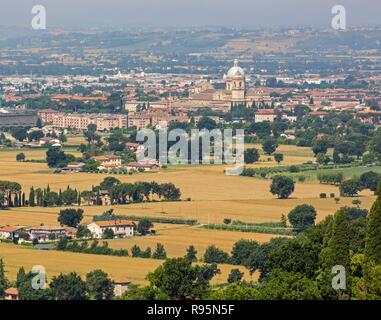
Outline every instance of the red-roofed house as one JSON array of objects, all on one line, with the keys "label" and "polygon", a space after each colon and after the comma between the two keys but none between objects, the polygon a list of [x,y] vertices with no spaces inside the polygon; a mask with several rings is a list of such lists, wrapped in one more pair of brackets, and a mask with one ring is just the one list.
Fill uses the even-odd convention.
[{"label": "red-roofed house", "polygon": [[274,122],[274,121],[276,117],[275,111],[271,109],[260,109],[262,110],[258,110],[255,114],[255,121],[256,123],[261,122]]},{"label": "red-roofed house", "polygon": [[107,229],[111,229],[116,237],[130,237],[134,235],[134,225],[132,221],[124,220],[114,220],[110,221],[97,221],[92,223],[87,226],[90,231],[95,238],[102,238],[104,233]]},{"label": "red-roofed house", "polygon": [[19,238],[18,237],[17,233],[23,230],[23,227],[19,226],[2,226],[4,227],[0,227],[0,239],[8,239],[13,241],[15,238]]}]

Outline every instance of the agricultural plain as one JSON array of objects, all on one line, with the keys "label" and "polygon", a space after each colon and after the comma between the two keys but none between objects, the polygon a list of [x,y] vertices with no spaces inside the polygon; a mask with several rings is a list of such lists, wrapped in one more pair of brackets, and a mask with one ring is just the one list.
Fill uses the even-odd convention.
[{"label": "agricultural plain", "polygon": [[[82,206],[85,215],[83,222],[88,223],[92,221],[92,217],[112,208],[116,214],[168,218],[195,219],[202,224],[222,224],[224,219],[239,220],[249,223],[268,222],[278,222],[282,214],[286,214],[297,205],[306,203],[314,206],[318,213],[318,222],[343,206],[351,206],[354,198],[342,198],[338,201],[332,198],[320,199],[320,193],[339,195],[338,187],[319,184],[314,174],[304,182],[297,182],[295,190],[290,199],[284,200],[277,199],[269,192],[270,180],[236,176],[224,175],[225,166],[205,166],[171,166],[157,173],[149,173],[129,175],[114,175],[123,182],[148,181],[171,182],[180,188],[182,193],[182,202],[157,202],[109,206]],[[46,266],[49,275],[54,275],[60,272],[76,271],[82,274],[96,268],[101,268],[108,272],[115,278],[127,278],[136,283],[144,283],[145,275],[156,268],[161,262],[157,260],[100,256],[62,252],[43,252],[8,244],[0,244],[0,257],[4,258],[10,276],[14,277],[19,266],[30,267],[37,264]],[[109,241],[110,247],[130,249],[135,243],[143,248],[150,247],[153,251],[157,243],[163,243],[169,257],[183,256],[188,245],[195,245],[200,259],[208,246],[213,245],[230,252],[234,243],[240,239],[252,239],[261,243],[266,242],[277,235],[213,230],[183,225],[155,224],[157,235]],[[27,195],[31,186],[45,188],[48,184],[52,190],[65,189],[68,185],[80,191],[88,190],[109,175],[80,173],[76,174],[54,174],[46,163],[28,162],[18,162],[14,159],[19,152],[24,152],[27,160],[44,160],[46,149],[15,150],[3,149],[0,153],[0,180],[8,180],[20,183]],[[57,219],[60,208],[23,207],[0,211],[0,225],[21,225],[25,226],[58,225]],[[314,160],[310,149],[291,146],[280,146],[278,151],[284,154],[284,165],[299,164]],[[366,190],[359,197],[362,207],[370,209],[375,197]],[[271,157],[261,154],[261,160],[252,167],[268,167],[277,165]],[[80,156],[74,146],[82,142],[81,136],[70,139],[71,146],[64,151]],[[216,283],[225,281],[232,266],[221,266],[223,274],[215,278]],[[381,170],[380,168],[371,169],[361,168],[346,171],[345,175],[352,176],[367,170]],[[251,144],[246,147],[259,147]]]}]

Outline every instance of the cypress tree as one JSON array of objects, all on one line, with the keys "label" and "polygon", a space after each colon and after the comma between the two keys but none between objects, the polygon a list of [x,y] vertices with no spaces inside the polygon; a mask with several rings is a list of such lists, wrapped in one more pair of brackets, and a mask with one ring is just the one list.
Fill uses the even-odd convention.
[{"label": "cypress tree", "polygon": [[9,192],[8,197],[8,207],[13,207],[12,195],[11,192]]},{"label": "cypress tree", "polygon": [[332,268],[339,265],[344,267],[346,271],[346,293],[351,287],[349,276],[350,274],[350,250],[349,218],[347,210],[341,209],[335,214],[333,222],[328,228],[327,232],[329,239],[325,239],[326,243],[326,247],[321,252],[319,257],[322,265],[321,284],[321,289],[323,298],[337,299],[342,296],[343,291],[338,292],[333,289],[331,283],[335,274],[332,273]]},{"label": "cypress tree", "polygon": [[33,187],[31,187],[29,195],[29,206],[34,207],[35,205],[35,192]]},{"label": "cypress tree", "polygon": [[191,262],[197,261],[197,252],[194,246],[192,245],[190,245],[187,249],[186,255],[185,257],[191,261],[193,261]]},{"label": "cypress tree", "polygon": [[164,246],[162,244],[158,243],[155,251],[152,256],[153,259],[163,259],[163,260],[167,258],[167,255]]},{"label": "cypress tree", "polygon": [[366,240],[365,245],[365,253],[368,260],[377,264],[381,264],[381,180],[378,185],[377,198],[372,207],[369,213],[368,219]]},{"label": "cypress tree", "polygon": [[22,199],[21,203],[24,208],[26,204],[26,202],[25,191],[24,193],[23,191],[22,195]]},{"label": "cypress tree", "polygon": [[58,206],[62,206],[63,202],[62,191],[60,188],[58,198],[58,203],[57,204]]},{"label": "cypress tree", "polygon": [[5,294],[5,290],[7,289],[8,283],[8,282],[5,276],[4,264],[2,259],[0,259],[0,298],[4,298]]},{"label": "cypress tree", "polygon": [[19,207],[23,206],[22,205],[22,196],[23,194],[20,190],[19,195]]},{"label": "cypress tree", "polygon": [[20,267],[18,272],[17,274],[16,283],[16,287],[19,288],[22,283],[26,280],[26,273],[24,267],[22,267],[24,266]]},{"label": "cypress tree", "polygon": [[17,192],[14,197],[14,206],[17,207],[19,206],[19,198]]}]

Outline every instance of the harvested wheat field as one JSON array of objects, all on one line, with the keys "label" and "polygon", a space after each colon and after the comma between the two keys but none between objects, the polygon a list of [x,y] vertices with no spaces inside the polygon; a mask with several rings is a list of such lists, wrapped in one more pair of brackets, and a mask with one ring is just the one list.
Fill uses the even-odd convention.
[{"label": "harvested wheat field", "polygon": [[[4,261],[6,268],[6,275],[11,280],[15,280],[19,267],[24,266],[26,270],[31,270],[32,266],[39,265],[45,267],[49,281],[52,277],[61,273],[67,273],[75,271],[82,276],[91,271],[97,269],[101,269],[108,273],[112,279],[117,280],[122,278],[130,281],[136,284],[147,284],[145,278],[148,273],[155,270],[163,261],[151,259],[146,259],[126,257],[117,257],[74,253],[54,251],[40,251],[10,244],[0,244],[0,256]],[[226,265],[218,265],[221,270],[221,274],[216,276],[212,282],[217,284],[226,282],[229,273],[232,268],[236,268],[236,266]],[[241,271],[244,271],[246,280],[256,280],[258,276],[257,274],[250,275],[247,269],[240,267]]]},{"label": "harvested wheat field", "polygon": [[155,224],[154,228],[157,232],[155,236],[136,237],[124,239],[117,239],[108,241],[110,248],[120,249],[122,248],[130,250],[133,245],[137,245],[144,249],[149,246],[153,250],[155,249],[157,242],[163,244],[167,253],[168,257],[179,257],[184,256],[189,245],[194,245],[198,253],[198,258],[202,257],[207,247],[214,245],[219,248],[228,252],[230,252],[235,242],[241,239],[252,240],[258,241],[260,243],[269,242],[275,235],[264,234],[210,230],[198,227],[181,226],[177,226],[165,224]]}]

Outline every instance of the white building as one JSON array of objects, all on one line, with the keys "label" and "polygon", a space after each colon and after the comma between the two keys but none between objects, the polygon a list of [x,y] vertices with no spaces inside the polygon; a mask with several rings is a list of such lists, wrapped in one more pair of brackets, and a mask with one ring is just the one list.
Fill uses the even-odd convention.
[{"label": "white building", "polygon": [[132,221],[124,220],[114,220],[112,221],[97,221],[92,223],[87,226],[94,238],[102,238],[104,233],[106,229],[111,229],[116,237],[130,237],[134,235],[134,225]]},{"label": "white building", "polygon": [[256,123],[261,122],[274,122],[276,115],[274,111],[275,110],[269,109],[260,109],[262,110],[258,110],[255,114],[255,121]]}]

